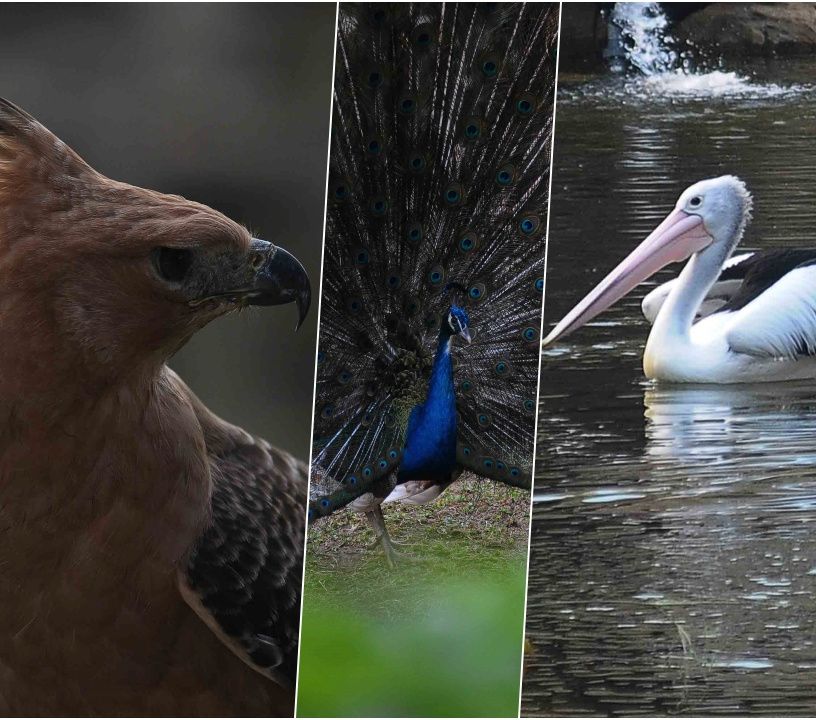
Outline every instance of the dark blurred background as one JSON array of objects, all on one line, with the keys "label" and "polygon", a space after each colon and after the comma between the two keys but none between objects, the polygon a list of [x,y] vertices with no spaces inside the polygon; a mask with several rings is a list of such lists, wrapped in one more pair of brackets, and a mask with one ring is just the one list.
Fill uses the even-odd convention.
[{"label": "dark blurred background", "polygon": [[249,227],[255,235],[286,247],[304,263],[312,281],[313,305],[305,326],[295,334],[295,306],[252,310],[216,321],[192,340],[170,363],[217,414],[307,459],[313,391],[314,352],[320,272],[335,14],[335,4],[229,4],[4,5],[0,9],[0,94],[28,110],[99,171],[115,179],[184,196],[210,205]]}]

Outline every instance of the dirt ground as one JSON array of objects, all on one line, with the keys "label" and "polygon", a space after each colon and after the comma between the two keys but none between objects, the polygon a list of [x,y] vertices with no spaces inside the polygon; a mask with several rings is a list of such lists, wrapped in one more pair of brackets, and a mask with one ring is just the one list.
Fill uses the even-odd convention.
[{"label": "dirt ground", "polygon": [[[387,613],[392,602],[403,606],[405,600],[401,590],[431,577],[467,578],[477,571],[505,571],[516,565],[522,574],[526,570],[530,492],[487,481],[465,479],[454,483],[437,501],[420,506],[397,503],[384,505],[384,515],[390,535],[406,558],[393,570],[389,568],[364,515],[350,511],[341,511],[310,526],[307,556],[306,596],[331,602],[332,597],[341,604],[350,600],[365,601],[370,610],[378,607]],[[365,576],[369,582],[359,582]]]}]

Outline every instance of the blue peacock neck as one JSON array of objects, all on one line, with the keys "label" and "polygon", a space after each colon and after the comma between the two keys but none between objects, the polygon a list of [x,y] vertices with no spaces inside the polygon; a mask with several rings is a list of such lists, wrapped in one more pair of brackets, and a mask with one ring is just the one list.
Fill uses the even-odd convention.
[{"label": "blue peacock neck", "polygon": [[451,353],[452,332],[447,322],[443,322],[438,337],[437,347],[425,401],[414,408],[409,421],[404,454],[398,475],[401,482],[408,480],[431,480],[447,482],[455,467],[456,455],[457,420],[455,391]]}]

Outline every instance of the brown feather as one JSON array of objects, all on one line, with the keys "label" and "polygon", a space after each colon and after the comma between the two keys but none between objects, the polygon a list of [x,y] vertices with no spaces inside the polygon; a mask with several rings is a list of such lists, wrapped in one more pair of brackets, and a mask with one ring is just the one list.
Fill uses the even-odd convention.
[{"label": "brown feather", "polygon": [[[248,231],[215,211],[193,202],[112,181],[95,172],[44,127],[5,101],[0,104],[0,609],[0,710],[10,714],[173,715],[284,715],[292,713],[293,694],[250,667],[225,646],[181,597],[176,579],[211,523],[214,474],[218,475],[217,448],[246,433],[215,418],[166,367],[165,362],[200,326],[240,305],[224,301],[192,307],[187,296],[158,278],[150,256],[156,246],[196,248],[216,276],[224,265],[250,262]],[[305,480],[297,471],[290,479],[302,511],[291,527],[290,547],[302,545]]]}]

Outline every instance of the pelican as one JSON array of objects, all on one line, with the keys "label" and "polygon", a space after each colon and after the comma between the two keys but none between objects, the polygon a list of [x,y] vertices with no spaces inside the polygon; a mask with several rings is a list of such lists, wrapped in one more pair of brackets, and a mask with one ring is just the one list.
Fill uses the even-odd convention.
[{"label": "pelican", "polygon": [[[665,220],[556,325],[543,342],[544,347],[582,326],[667,264],[688,260],[680,275],[643,306],[644,314],[654,313],[653,325],[644,351],[643,366],[647,378],[667,382],[710,383],[765,382],[813,378],[816,374],[816,254],[812,251],[790,251],[769,263],[767,254],[730,259],[751,217],[752,199],[744,183],[732,175],[697,182],[682,193],[675,207]],[[718,283],[729,283],[720,295],[715,291]],[[731,278],[729,270],[742,266]]]}]

